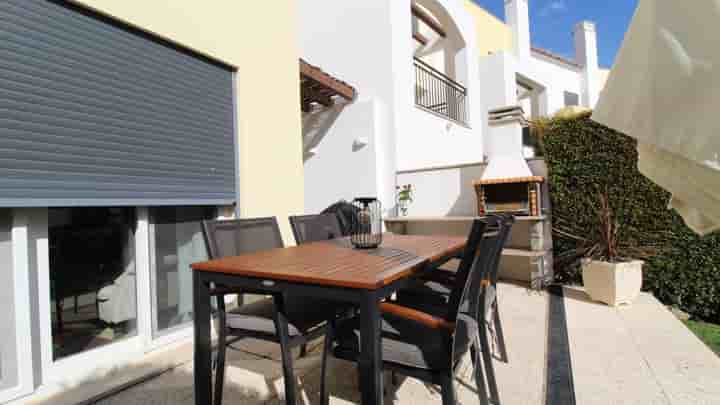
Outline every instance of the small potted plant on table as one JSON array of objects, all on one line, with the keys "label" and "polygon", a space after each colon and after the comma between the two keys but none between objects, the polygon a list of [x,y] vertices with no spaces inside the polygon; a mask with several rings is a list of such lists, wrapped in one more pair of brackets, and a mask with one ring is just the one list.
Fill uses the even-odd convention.
[{"label": "small potted plant on table", "polygon": [[612,306],[623,304],[630,304],[640,293],[642,285],[642,271],[643,261],[631,259],[621,256],[619,244],[619,224],[610,205],[607,192],[599,194],[599,204],[597,209],[598,225],[594,242],[588,249],[582,262],[582,274],[583,282],[586,292],[592,300],[602,302]]},{"label": "small potted plant on table", "polygon": [[401,216],[407,216],[409,204],[413,202],[413,188],[412,184],[408,184],[400,186],[396,186],[397,192],[398,207]]}]

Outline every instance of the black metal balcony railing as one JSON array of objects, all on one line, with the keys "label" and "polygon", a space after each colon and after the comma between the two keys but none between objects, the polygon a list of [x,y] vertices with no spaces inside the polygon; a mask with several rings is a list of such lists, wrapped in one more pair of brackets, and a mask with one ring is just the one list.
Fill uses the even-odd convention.
[{"label": "black metal balcony railing", "polygon": [[415,101],[416,105],[429,110],[463,124],[467,124],[467,93],[466,88],[418,58],[414,58],[415,78]]}]

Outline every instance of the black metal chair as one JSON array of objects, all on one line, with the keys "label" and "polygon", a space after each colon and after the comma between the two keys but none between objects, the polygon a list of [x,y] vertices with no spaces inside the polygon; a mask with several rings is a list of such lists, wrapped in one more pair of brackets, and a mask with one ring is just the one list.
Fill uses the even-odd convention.
[{"label": "black metal chair", "polygon": [[351,231],[352,224],[358,222],[357,217],[359,209],[352,204],[344,200],[342,200],[333,204],[321,212],[321,214],[333,214],[337,215],[339,221],[343,236],[348,236]]},{"label": "black metal chair", "polygon": [[[221,286],[215,286],[211,294],[217,297],[217,308],[219,325],[214,404],[221,405],[224,381],[226,349],[230,345],[244,338],[248,337],[280,343],[285,385],[286,404],[296,404],[295,381],[292,365],[291,349],[305,344],[310,340],[320,337],[325,331],[325,322],[335,316],[335,307],[329,306],[307,305],[307,298],[277,294],[272,297],[241,306],[236,310],[226,312],[224,296],[231,294],[267,294],[261,291],[226,289]],[[276,248],[280,248],[284,246],[277,222],[274,217],[252,219],[203,221],[203,229],[210,259]]]},{"label": "black metal chair", "polygon": [[289,218],[295,239],[297,244],[301,244],[310,242],[326,240],[343,237],[343,233],[338,215],[331,213],[326,214],[312,215],[292,216]]},{"label": "black metal chair", "polygon": [[[479,299],[471,299],[478,292],[471,284],[479,285],[491,261],[491,254],[497,242],[482,238],[487,224],[481,220],[475,220],[468,238],[455,279],[449,303],[441,314],[434,314],[388,302],[381,304],[382,316],[382,355],[384,368],[440,386],[444,405],[454,405],[456,401],[453,379],[459,361],[472,344],[479,345],[472,340],[477,338],[477,327],[476,314],[479,310]],[[328,394],[325,379],[327,371],[327,358],[331,353],[335,357],[351,361],[357,361],[360,349],[359,322],[357,318],[328,323],[322,367],[321,404],[328,404]],[[481,403],[487,403],[487,394],[482,367],[475,367],[475,376]],[[477,351],[475,360],[478,364],[482,361]]]},{"label": "black metal chair", "polygon": [[[490,392],[493,403],[499,403],[499,394],[492,359],[490,340],[488,329],[492,321],[500,353],[500,360],[507,362],[508,358],[497,298],[497,284],[499,265],[503,248],[506,243],[515,220],[512,215],[487,216],[488,229],[495,232],[487,232],[485,239],[496,241],[495,249],[489,256],[488,270],[479,284],[475,285],[472,290],[473,298],[478,297],[480,301],[476,318],[478,324],[483,326],[477,330],[480,344],[475,350],[479,350],[482,354]],[[397,303],[434,314],[441,313],[449,303],[456,276],[454,271],[439,268],[429,274],[427,279],[415,286],[403,290],[398,293]]]},{"label": "black metal chair", "polygon": [[484,292],[484,304],[486,312],[486,316],[489,324],[489,315],[492,314],[495,332],[500,350],[500,359],[506,363],[509,361],[504,336],[500,315],[499,304],[497,298],[497,285],[500,261],[502,256],[502,251],[509,238],[512,228],[515,222],[515,217],[510,214],[502,215],[502,224],[500,236],[502,240],[500,247],[495,256],[495,261],[492,265],[488,280],[489,284]]}]

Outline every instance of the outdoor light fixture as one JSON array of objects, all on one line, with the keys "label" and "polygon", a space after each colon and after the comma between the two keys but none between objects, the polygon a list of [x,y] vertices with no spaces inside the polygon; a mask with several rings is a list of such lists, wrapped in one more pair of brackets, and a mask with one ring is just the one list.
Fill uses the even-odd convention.
[{"label": "outdoor light fixture", "polygon": [[382,213],[380,201],[376,198],[355,198],[352,203],[355,208],[356,214],[352,216],[350,239],[353,246],[360,249],[373,249],[378,247],[382,242]]}]

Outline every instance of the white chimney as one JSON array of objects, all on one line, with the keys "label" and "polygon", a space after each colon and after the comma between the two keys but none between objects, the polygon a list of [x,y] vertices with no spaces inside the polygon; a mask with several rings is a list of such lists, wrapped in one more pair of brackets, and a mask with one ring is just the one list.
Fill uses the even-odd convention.
[{"label": "white chimney", "polygon": [[482,180],[489,180],[531,177],[532,173],[523,154],[523,128],[528,125],[522,108],[518,106],[509,106],[488,111],[488,148],[487,152],[488,160],[488,165],[483,174]]},{"label": "white chimney", "polygon": [[506,24],[510,27],[513,37],[513,53],[521,60],[528,60],[530,57],[531,42],[530,37],[530,26],[528,0],[505,0],[505,8]]},{"label": "white chimney", "polygon": [[576,62],[583,67],[583,92],[581,100],[582,105],[589,108],[594,108],[599,96],[599,71],[598,52],[596,27],[594,23],[588,21],[584,21],[575,25],[574,35],[574,39],[576,58]]}]

